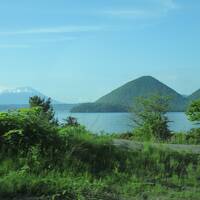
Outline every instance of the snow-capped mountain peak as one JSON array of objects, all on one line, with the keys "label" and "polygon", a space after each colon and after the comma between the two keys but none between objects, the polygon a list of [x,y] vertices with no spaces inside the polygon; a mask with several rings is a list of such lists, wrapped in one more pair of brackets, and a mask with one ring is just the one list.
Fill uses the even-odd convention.
[{"label": "snow-capped mountain peak", "polygon": [[[41,97],[44,98],[48,98],[47,96],[34,89],[30,87],[16,87],[18,88],[11,89],[7,89],[0,92],[0,105],[5,104],[3,105],[10,104],[28,104],[29,100],[29,98],[36,95]],[[55,104],[58,104],[59,102],[53,100],[51,101]]]},{"label": "snow-capped mountain peak", "polygon": [[19,87],[12,89],[7,89],[0,92],[3,93],[14,93],[12,94],[21,93],[36,93],[36,90],[32,89],[34,88],[28,87]]}]

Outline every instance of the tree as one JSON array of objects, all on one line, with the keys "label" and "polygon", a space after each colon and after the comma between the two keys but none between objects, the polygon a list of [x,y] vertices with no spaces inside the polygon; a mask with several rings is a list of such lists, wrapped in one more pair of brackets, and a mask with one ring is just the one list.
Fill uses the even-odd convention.
[{"label": "tree", "polygon": [[49,123],[49,118],[45,117],[41,107],[34,107],[32,108],[24,108],[12,111],[0,113],[0,149],[2,144],[15,151],[22,150],[26,152],[33,146],[38,145],[43,149],[47,149],[52,140],[52,144],[57,130],[57,127]]},{"label": "tree", "polygon": [[78,127],[80,125],[75,117],[69,116],[69,118],[68,116],[66,120],[65,118],[65,122],[63,126],[73,126]]},{"label": "tree", "polygon": [[57,120],[54,118],[55,116],[54,110],[51,102],[51,98],[48,98],[47,100],[44,98],[42,98],[38,96],[32,96],[34,97],[30,97],[29,102],[30,108],[39,107],[41,107],[43,112],[50,122],[55,123],[57,123]]},{"label": "tree", "polygon": [[156,95],[152,95],[152,96],[148,98],[142,97],[138,98],[135,103],[132,110],[134,123],[136,124],[140,131],[140,135],[145,135],[146,133],[146,138],[151,139],[149,138],[153,137],[158,140],[166,140],[168,139],[172,136],[168,127],[169,120],[166,114],[168,110],[169,106],[169,98],[161,96]]},{"label": "tree", "polygon": [[191,103],[188,108],[186,112],[186,114],[191,122],[192,121],[193,121],[198,123],[199,125],[200,121],[200,99],[198,100],[196,100]]}]

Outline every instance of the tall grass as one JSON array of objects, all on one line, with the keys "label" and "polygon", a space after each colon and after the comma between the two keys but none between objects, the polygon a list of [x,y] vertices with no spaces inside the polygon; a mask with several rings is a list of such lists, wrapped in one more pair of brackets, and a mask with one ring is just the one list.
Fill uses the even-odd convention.
[{"label": "tall grass", "polygon": [[70,127],[70,128],[61,129],[59,133],[65,147],[58,155],[60,155],[56,162],[51,163],[52,156],[40,155],[40,151],[35,147],[31,148],[28,154],[11,157],[1,153],[0,176],[0,198],[11,198],[18,197],[18,199],[28,196],[42,197],[45,199],[85,199],[119,199],[123,197],[137,199],[149,199],[159,195],[162,197],[166,195],[171,195],[177,198],[190,198],[197,199],[197,194],[200,194],[199,187],[200,169],[199,156],[191,153],[172,151],[162,146],[153,146],[149,144],[145,144],[143,150],[127,151],[122,148],[114,146],[110,137],[104,136],[95,136],[86,131],[79,128]]},{"label": "tall grass", "polygon": [[[200,193],[200,156],[191,152],[178,151],[170,149],[166,146],[162,145],[152,145],[152,143],[144,143],[142,147],[133,149],[123,148],[119,145],[115,145],[113,141],[114,136],[102,135],[94,135],[81,126],[57,126],[49,124],[42,116],[38,121],[37,114],[38,110],[29,111],[24,111],[11,116],[6,115],[6,120],[2,114],[4,120],[0,121],[0,200],[9,199],[23,200],[29,197],[37,197],[37,199],[66,200],[112,200],[153,199],[157,198],[164,199],[199,199]],[[22,117],[20,120],[15,118]]]}]

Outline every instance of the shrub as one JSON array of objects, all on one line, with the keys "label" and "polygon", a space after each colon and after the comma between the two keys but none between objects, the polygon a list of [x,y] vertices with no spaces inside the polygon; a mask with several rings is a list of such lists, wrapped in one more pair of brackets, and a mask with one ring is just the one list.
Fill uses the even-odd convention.
[{"label": "shrub", "polygon": [[73,117],[69,116],[66,120],[65,118],[65,123],[62,124],[63,127],[73,126],[78,127],[76,126],[80,126],[80,125],[75,117]]},{"label": "shrub", "polygon": [[26,109],[21,109],[16,111],[12,111],[5,113],[0,113],[0,133],[1,141],[2,145],[6,145],[10,148],[14,148],[16,150],[27,152],[30,147],[34,145],[40,145],[41,149],[45,149],[51,143],[52,143],[55,138],[57,130],[57,128],[49,123],[48,118],[45,117],[41,111],[41,108],[37,107],[36,108]]},{"label": "shrub", "polygon": [[200,128],[196,128],[198,129],[193,129],[189,131],[189,132],[186,136],[187,143],[190,144],[200,144]]},{"label": "shrub", "polygon": [[194,128],[189,131],[184,133],[185,132],[181,133],[174,133],[170,140],[170,143],[179,144],[184,144],[199,145],[200,143],[200,128],[196,128],[196,129]]},{"label": "shrub", "polygon": [[169,131],[168,124],[169,121],[166,115],[166,113],[168,109],[169,103],[168,104],[169,99],[165,97],[154,95],[149,98],[143,98],[145,97],[138,98],[132,109],[133,115],[133,122],[140,128],[136,131],[140,133],[137,135],[142,137],[142,132],[140,131],[143,131],[144,140],[148,139],[149,141],[153,136],[153,139],[155,139],[159,141],[164,141],[168,140],[171,136],[170,129]]},{"label": "shrub", "polygon": [[187,116],[188,116],[189,120],[196,122],[200,122],[200,100],[196,100],[192,102],[189,106],[186,112]]},{"label": "shrub", "polygon": [[180,133],[173,133],[173,134],[170,140],[170,143],[177,144],[187,144],[188,143],[187,138],[187,133],[182,132]]},{"label": "shrub", "polygon": [[55,120],[55,115],[51,101],[51,100],[49,97],[48,99],[42,98],[38,96],[32,96],[34,97],[30,97],[29,102],[30,108],[35,108],[39,107],[41,111],[46,117],[49,121],[51,123],[56,124],[58,123],[56,119]]}]

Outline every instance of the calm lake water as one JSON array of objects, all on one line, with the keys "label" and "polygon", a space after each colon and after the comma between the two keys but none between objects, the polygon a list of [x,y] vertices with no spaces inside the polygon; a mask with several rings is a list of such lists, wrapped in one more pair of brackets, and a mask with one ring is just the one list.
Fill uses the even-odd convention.
[{"label": "calm lake water", "polygon": [[[133,125],[131,119],[131,115],[128,113],[70,113],[69,111],[71,107],[71,106],[61,106],[63,105],[54,107],[56,114],[56,116],[60,122],[61,122],[69,116],[72,116],[77,118],[79,123],[85,126],[89,130],[95,133],[99,133],[103,132],[108,133],[121,133],[129,131],[133,129]],[[186,113],[176,112],[172,112],[174,113],[169,113],[167,114],[171,123],[169,123],[170,129],[173,131],[187,131],[193,128],[197,127],[197,125],[196,125],[188,120],[185,114]],[[0,106],[0,111],[6,111],[9,109],[15,109],[23,107],[27,107],[27,105],[9,105],[7,106]]]},{"label": "calm lake water", "polygon": [[[126,132],[132,130],[133,126],[131,126],[131,115],[128,113],[71,113],[67,111],[56,110],[56,117],[61,121],[69,116],[72,116],[77,118],[79,123],[86,126],[87,129],[93,132],[98,133],[104,132],[109,133],[119,133]],[[187,131],[191,129],[192,128],[197,127],[197,125],[195,125],[189,121],[188,120],[185,114],[180,112],[175,112],[173,113],[169,113],[167,114],[171,122],[169,124],[171,130],[174,131]]]}]

